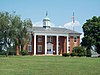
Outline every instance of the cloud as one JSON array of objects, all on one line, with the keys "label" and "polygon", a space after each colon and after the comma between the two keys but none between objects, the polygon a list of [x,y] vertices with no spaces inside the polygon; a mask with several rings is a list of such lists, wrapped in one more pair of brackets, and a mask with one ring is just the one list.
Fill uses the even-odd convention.
[{"label": "cloud", "polygon": [[[44,22],[41,21],[33,23],[33,26],[36,27],[43,27],[43,23]],[[56,26],[52,23],[51,22],[51,27],[55,27]]]},{"label": "cloud", "polygon": [[64,26],[60,26],[62,25],[58,26],[60,28],[64,28]]},{"label": "cloud", "polygon": [[74,22],[76,23],[70,22],[69,22],[65,24],[64,25],[63,27],[70,29],[74,28],[72,27],[75,26],[73,27],[80,26],[80,23],[77,21]]},{"label": "cloud", "polygon": [[33,23],[33,26],[36,27],[42,27],[43,25],[42,21],[37,22]]}]

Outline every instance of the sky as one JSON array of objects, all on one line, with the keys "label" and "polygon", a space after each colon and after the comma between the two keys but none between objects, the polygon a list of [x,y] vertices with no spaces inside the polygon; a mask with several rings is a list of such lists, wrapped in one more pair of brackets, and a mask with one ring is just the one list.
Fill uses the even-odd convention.
[{"label": "sky", "polygon": [[32,21],[33,25],[36,25],[41,26],[41,24],[43,20],[44,17],[45,19],[45,15],[46,11],[48,12],[48,16],[50,19],[53,25],[53,26],[60,27],[65,27],[69,29],[72,29],[72,16],[74,11],[75,24],[74,27],[75,31],[77,31],[83,33],[82,31],[82,27],[83,25],[86,21],[88,19],[92,18],[94,16],[100,16],[100,0],[0,0],[0,12],[5,11],[7,11],[11,13],[11,12],[16,11],[16,14],[20,16],[23,20],[24,19],[30,18]]}]

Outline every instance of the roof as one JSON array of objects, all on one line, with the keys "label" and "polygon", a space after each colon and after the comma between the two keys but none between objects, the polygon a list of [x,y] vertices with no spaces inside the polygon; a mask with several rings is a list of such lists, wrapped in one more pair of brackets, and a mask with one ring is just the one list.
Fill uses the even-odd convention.
[{"label": "roof", "polygon": [[51,27],[47,29],[43,27],[31,27],[33,28],[28,28],[28,32],[32,32],[36,33],[34,32],[39,33],[44,33],[57,34],[72,34],[73,33],[81,35],[82,34],[75,31],[73,31],[69,29],[63,28]]}]

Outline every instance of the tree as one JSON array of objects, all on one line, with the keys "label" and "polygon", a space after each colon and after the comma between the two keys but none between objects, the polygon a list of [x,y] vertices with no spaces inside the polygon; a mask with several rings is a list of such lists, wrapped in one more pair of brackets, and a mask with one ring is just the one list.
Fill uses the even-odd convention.
[{"label": "tree", "polygon": [[100,54],[100,17],[93,16],[92,19],[90,19],[86,20],[86,24],[85,22],[83,26],[82,29],[83,27],[84,36],[81,43],[82,46],[87,47],[85,48],[89,51],[91,47],[91,46],[95,45],[96,47],[96,52]]},{"label": "tree", "polygon": [[15,53],[19,53],[16,55],[20,55],[19,54],[20,49],[21,51],[26,49],[26,48],[28,41],[27,42],[28,38],[27,28],[31,28],[32,27],[32,23],[30,19],[26,19],[23,21],[21,20],[19,16],[15,16],[13,20],[12,21],[12,22],[15,27],[15,31],[16,29],[15,33],[16,32],[14,36],[15,38],[14,37],[16,49],[17,52]]},{"label": "tree", "polygon": [[2,47],[2,49],[6,51],[9,50],[7,49],[11,47],[11,43],[12,42],[11,39],[12,41],[11,37],[13,37],[9,34],[11,34],[10,31],[11,33],[10,26],[11,28],[10,23],[10,19],[9,21],[10,17],[10,14],[7,12],[0,12],[0,42],[2,42],[3,49]]},{"label": "tree", "polygon": [[21,51],[26,49],[26,48],[28,41],[29,36],[28,35],[27,28],[31,28],[32,27],[32,23],[30,19],[25,19],[18,28],[18,33],[15,33],[18,35],[16,36],[18,40],[16,40],[18,44],[20,47],[19,48]]},{"label": "tree", "polygon": [[14,48],[18,49],[19,52],[19,49],[23,50],[24,46],[27,42],[26,42],[28,38],[27,28],[30,27],[32,27],[32,23],[30,19],[27,19],[23,20],[25,21],[21,20],[20,16],[14,14],[16,13],[14,11],[13,14],[11,14],[8,12],[0,12],[0,49],[4,49],[3,50],[5,49],[7,52],[11,47],[12,49],[12,44]]}]

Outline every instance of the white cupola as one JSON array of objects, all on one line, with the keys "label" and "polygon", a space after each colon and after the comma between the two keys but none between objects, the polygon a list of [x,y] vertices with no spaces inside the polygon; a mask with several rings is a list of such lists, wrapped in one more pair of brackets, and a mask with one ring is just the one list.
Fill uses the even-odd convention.
[{"label": "white cupola", "polygon": [[48,13],[46,11],[46,16],[43,20],[43,27],[47,29],[51,27],[51,23],[49,18],[48,17]]}]

